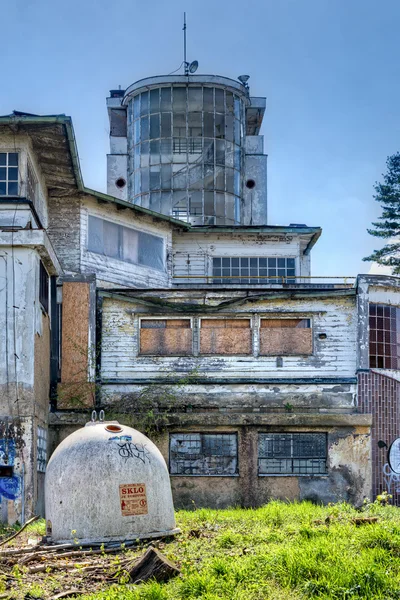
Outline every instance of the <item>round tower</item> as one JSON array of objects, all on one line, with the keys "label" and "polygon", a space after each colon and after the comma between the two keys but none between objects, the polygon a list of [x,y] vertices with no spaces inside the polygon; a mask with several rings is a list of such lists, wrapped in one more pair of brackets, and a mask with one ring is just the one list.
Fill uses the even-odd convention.
[{"label": "round tower", "polygon": [[126,90],[112,91],[109,100],[111,152],[108,163],[108,193],[155,211],[189,222],[193,225],[219,225],[266,224],[266,158],[262,149],[262,136],[258,136],[266,99],[250,98],[247,84],[223,77],[202,75],[173,75],[147,78],[134,83]]}]

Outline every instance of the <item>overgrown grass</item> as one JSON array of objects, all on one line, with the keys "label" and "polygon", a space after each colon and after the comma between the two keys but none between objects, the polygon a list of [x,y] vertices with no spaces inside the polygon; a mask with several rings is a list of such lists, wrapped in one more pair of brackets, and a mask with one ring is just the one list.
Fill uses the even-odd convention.
[{"label": "overgrown grass", "polygon": [[[371,504],[361,513],[347,504],[338,504],[325,507],[316,506],[308,502],[289,504],[278,502],[272,502],[255,510],[235,509],[218,511],[202,509],[191,512],[177,512],[178,525],[183,533],[171,542],[161,543],[161,551],[180,566],[182,576],[163,584],[153,582],[136,586],[115,585],[95,594],[80,596],[86,600],[269,600],[286,600],[315,598],[339,600],[353,598],[385,600],[400,599],[400,511],[394,507]],[[357,525],[351,519],[376,515],[378,522]]]}]

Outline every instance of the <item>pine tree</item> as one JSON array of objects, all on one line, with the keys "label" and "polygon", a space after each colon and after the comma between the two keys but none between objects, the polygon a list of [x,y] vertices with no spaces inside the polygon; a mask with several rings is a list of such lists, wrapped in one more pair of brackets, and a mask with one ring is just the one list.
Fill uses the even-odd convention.
[{"label": "pine tree", "polygon": [[372,223],[375,229],[368,229],[367,232],[374,236],[391,240],[391,243],[386,244],[382,249],[376,250],[369,256],[362,259],[365,261],[373,261],[381,265],[392,267],[392,274],[400,274],[400,151],[389,157],[386,162],[387,167],[387,171],[383,176],[383,183],[376,183],[374,186],[375,192],[374,199],[382,204],[382,214],[379,218],[379,222]]}]

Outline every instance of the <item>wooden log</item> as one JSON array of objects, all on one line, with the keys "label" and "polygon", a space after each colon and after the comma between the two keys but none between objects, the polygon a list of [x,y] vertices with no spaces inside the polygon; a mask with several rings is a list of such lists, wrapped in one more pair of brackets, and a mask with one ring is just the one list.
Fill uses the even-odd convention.
[{"label": "wooden log", "polygon": [[53,596],[52,596],[50,600],[58,600],[69,597],[74,596],[82,595],[84,592],[76,589],[71,589],[60,593]]},{"label": "wooden log", "polygon": [[176,565],[170,561],[161,553],[157,549],[150,547],[138,560],[128,572],[132,583],[138,583],[147,581],[153,579],[159,582],[164,582],[180,574],[180,571]]}]

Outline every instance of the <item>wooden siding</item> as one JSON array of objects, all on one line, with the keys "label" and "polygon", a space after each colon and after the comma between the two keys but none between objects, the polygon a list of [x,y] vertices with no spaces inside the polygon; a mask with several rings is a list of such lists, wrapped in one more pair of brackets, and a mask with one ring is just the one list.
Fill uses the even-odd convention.
[{"label": "wooden siding", "polygon": [[[101,373],[103,378],[120,380],[135,379],[151,380],[164,377],[166,372],[190,372],[194,370],[210,379],[217,378],[266,378],[331,377],[354,377],[356,369],[356,328],[355,299],[351,297],[321,299],[316,298],[292,300],[285,299],[263,300],[219,313],[218,318],[244,317],[253,319],[252,340],[252,355],[223,355],[199,356],[200,343],[197,333],[202,315],[193,315],[193,356],[181,357],[176,356],[150,357],[139,355],[140,317],[152,318],[151,308],[132,301],[105,297],[103,311],[102,362]],[[285,356],[281,367],[277,367],[276,356],[260,356],[259,318],[269,316],[277,319],[279,315],[311,319],[313,350],[312,355]],[[193,301],[193,297],[182,291],[175,295],[168,293],[169,300],[181,303]],[[227,301],[231,296],[220,293],[217,302]],[[197,303],[206,303],[205,298],[197,297]],[[319,334],[325,334],[327,339],[319,339]],[[181,317],[178,312],[170,317]]]}]

